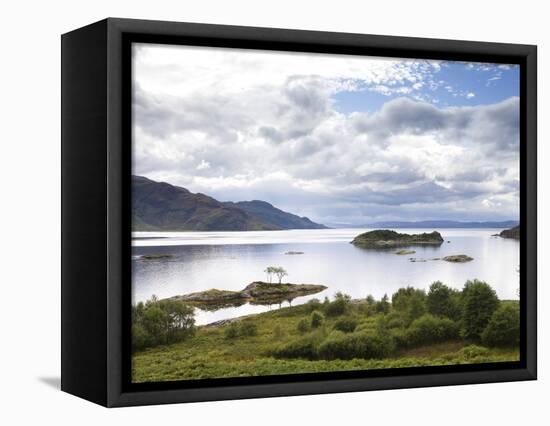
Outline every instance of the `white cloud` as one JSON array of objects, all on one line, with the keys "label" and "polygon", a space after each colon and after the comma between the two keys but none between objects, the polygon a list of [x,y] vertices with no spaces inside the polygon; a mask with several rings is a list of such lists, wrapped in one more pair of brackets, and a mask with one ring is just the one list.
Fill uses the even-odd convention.
[{"label": "white cloud", "polygon": [[[442,66],[436,62],[207,48],[141,45],[134,50],[134,173],[169,182],[228,201],[263,199],[283,209],[323,222],[365,223],[371,220],[441,218],[467,219],[514,218],[518,216],[518,182],[519,102],[517,98],[486,106],[438,108],[425,101],[426,95],[417,90],[443,86],[444,82],[433,77]],[[341,91],[376,91],[380,93],[416,97],[418,102],[404,97],[391,99],[376,113],[340,113],[335,108],[333,95]],[[460,95],[471,99],[475,93],[461,91]]]},{"label": "white cloud", "polygon": [[474,96],[476,95],[472,92],[468,92],[466,95],[466,98],[469,99],[476,97]]},{"label": "white cloud", "polygon": [[203,159],[196,168],[198,170],[205,170],[210,168],[210,163],[206,161]]}]

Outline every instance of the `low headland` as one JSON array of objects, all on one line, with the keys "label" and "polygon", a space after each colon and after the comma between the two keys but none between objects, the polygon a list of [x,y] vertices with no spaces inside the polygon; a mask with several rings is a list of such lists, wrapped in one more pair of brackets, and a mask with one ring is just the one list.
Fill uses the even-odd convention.
[{"label": "low headland", "polygon": [[512,228],[501,231],[498,235],[503,238],[516,239],[520,239],[520,227],[519,225]]}]

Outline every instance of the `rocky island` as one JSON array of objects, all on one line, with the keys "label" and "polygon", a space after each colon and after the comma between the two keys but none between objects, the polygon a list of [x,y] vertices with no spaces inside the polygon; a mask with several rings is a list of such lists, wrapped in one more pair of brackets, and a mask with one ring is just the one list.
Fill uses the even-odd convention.
[{"label": "rocky island", "polygon": [[418,245],[441,245],[444,241],[440,233],[436,231],[430,233],[414,234],[399,233],[391,230],[375,230],[363,233],[354,238],[354,240],[350,243],[362,248],[375,248],[373,249],[404,247]]},{"label": "rocky island", "polygon": [[451,255],[444,257],[443,258],[444,261],[455,263],[463,263],[468,262],[473,260],[473,258],[467,255],[461,254],[457,255]]},{"label": "rocky island", "polygon": [[218,305],[227,303],[242,302],[254,302],[268,300],[278,301],[317,293],[327,289],[325,285],[281,283],[281,284],[270,283],[261,281],[257,281],[250,284],[240,291],[234,291],[214,289],[171,297],[170,300],[180,301],[199,306],[204,305]]},{"label": "rocky island", "polygon": [[140,259],[149,261],[150,260],[159,260],[170,259],[174,256],[170,254],[147,254],[149,255],[144,255],[140,256]]}]

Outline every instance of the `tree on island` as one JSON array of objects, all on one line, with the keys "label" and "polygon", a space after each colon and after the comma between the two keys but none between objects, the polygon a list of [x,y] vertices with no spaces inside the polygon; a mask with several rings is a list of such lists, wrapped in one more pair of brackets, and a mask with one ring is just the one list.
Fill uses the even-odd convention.
[{"label": "tree on island", "polygon": [[283,276],[288,276],[288,275],[287,271],[283,268],[282,267],[268,266],[264,271],[267,275],[269,284],[270,283],[272,283],[272,275],[276,275],[278,279],[280,285],[282,280]]},{"label": "tree on island", "polygon": [[276,267],[274,272],[278,279],[279,280],[279,284],[281,284],[282,280],[283,277],[288,276],[288,274],[286,270],[284,268],[280,267]]},{"label": "tree on island", "polygon": [[272,282],[272,276],[275,272],[277,268],[272,266],[268,266],[264,271],[267,275],[268,282],[271,284]]}]

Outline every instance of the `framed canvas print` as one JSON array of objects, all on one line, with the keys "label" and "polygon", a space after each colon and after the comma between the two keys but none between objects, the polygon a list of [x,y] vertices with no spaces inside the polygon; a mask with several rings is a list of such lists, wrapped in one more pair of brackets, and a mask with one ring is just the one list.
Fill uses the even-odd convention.
[{"label": "framed canvas print", "polygon": [[107,406],[118,406],[536,379],[536,46],[118,19],[107,19],[62,36],[62,390]]}]

